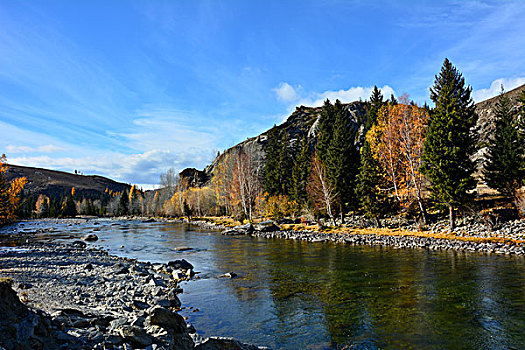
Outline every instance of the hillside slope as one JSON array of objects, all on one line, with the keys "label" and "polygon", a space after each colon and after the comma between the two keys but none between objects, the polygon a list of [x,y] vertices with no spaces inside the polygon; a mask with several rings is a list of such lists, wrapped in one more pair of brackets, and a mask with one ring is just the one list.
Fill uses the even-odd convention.
[{"label": "hillside slope", "polygon": [[130,185],[118,182],[101,176],[93,175],[78,175],[59,171],[14,165],[9,165],[6,176],[9,182],[12,178],[25,177],[29,180],[24,189],[24,193],[39,194],[44,194],[51,197],[58,197],[70,192],[73,186],[77,194],[82,197],[93,198],[98,198],[108,189],[117,192],[130,189]]}]

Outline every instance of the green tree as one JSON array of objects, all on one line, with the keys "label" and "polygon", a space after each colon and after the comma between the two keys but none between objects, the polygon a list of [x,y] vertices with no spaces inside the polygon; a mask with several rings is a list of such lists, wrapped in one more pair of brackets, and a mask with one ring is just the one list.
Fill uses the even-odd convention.
[{"label": "green tree", "polygon": [[121,195],[117,211],[117,215],[120,216],[124,215],[128,215],[129,211],[129,199],[128,192],[125,190],[124,190]]},{"label": "green tree", "polygon": [[483,174],[489,187],[497,190],[502,194],[509,197],[515,198],[517,190],[522,186],[525,175],[523,168],[525,145],[520,138],[520,132],[518,123],[519,119],[512,111],[512,106],[510,98],[504,94],[503,87],[497,103],[495,112],[496,120],[496,126],[494,136],[489,146],[486,161],[486,165]]},{"label": "green tree", "polygon": [[73,217],[77,215],[77,212],[75,203],[72,197],[73,196],[66,196],[61,208],[61,216],[64,217]]},{"label": "green tree", "polygon": [[328,99],[324,103],[321,112],[318,123],[316,150],[317,157],[323,161],[327,158],[328,150],[330,146],[332,139],[333,130],[335,122],[335,114],[334,107]]},{"label": "green tree", "polygon": [[378,113],[383,104],[383,96],[380,91],[375,85],[370,98],[369,107],[367,111],[366,128],[368,130],[370,130],[372,126],[376,123]]},{"label": "green tree", "polygon": [[301,205],[306,204],[307,200],[307,193],[306,189],[310,170],[311,156],[307,136],[305,135],[302,139],[300,145],[300,150],[295,160],[292,172],[293,187],[292,194],[293,199]]},{"label": "green tree", "polygon": [[355,140],[356,130],[349,124],[349,120],[345,115],[345,111],[343,106],[339,100],[336,101],[332,108],[334,115],[333,133],[329,144],[325,162],[327,166],[329,179],[334,184],[337,194],[337,204],[340,206],[338,211],[342,218],[344,211],[348,209],[352,204],[356,177],[359,169],[359,153],[355,145]]},{"label": "green tree", "polygon": [[436,75],[434,85],[430,90],[430,98],[435,104],[435,108],[431,114],[429,126],[424,146],[423,163],[421,170],[430,179],[432,198],[439,203],[448,206],[450,229],[455,229],[455,209],[459,206],[468,202],[472,197],[468,192],[476,187],[476,182],[472,175],[476,167],[471,158],[476,149],[476,140],[474,135],[471,131],[477,120],[474,103],[471,97],[471,88],[465,85],[465,81],[460,72],[453,66],[449,60],[445,59],[439,75]]},{"label": "green tree", "polygon": [[381,174],[381,167],[378,161],[374,158],[368,141],[365,141],[365,143],[361,150],[361,163],[356,190],[357,195],[360,203],[360,208],[368,218],[375,220],[378,225],[378,218],[379,218],[384,206],[385,196],[380,188],[385,178]]},{"label": "green tree", "polygon": [[281,188],[280,183],[280,155],[281,151],[280,138],[279,134],[275,127],[268,133],[268,134],[264,172],[264,185],[265,191],[271,195],[275,195],[280,193]]}]

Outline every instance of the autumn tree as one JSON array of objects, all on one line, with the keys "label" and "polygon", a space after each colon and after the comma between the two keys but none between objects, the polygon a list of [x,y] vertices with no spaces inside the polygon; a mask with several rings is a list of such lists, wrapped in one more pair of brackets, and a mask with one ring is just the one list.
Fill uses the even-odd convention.
[{"label": "autumn tree", "polygon": [[519,124],[519,117],[512,110],[512,105],[509,97],[505,95],[502,86],[502,90],[495,108],[496,126],[493,138],[490,143],[486,158],[486,164],[483,173],[488,186],[497,190],[504,195],[512,198],[516,198],[516,192],[523,184],[525,177],[523,165],[525,161],[525,144],[521,138]]},{"label": "autumn tree", "polygon": [[422,171],[428,178],[431,184],[432,197],[437,202],[447,206],[449,210],[449,221],[451,231],[455,226],[455,209],[471,200],[472,196],[468,193],[475,188],[476,182],[472,175],[477,167],[471,157],[476,149],[476,139],[472,129],[476,125],[477,117],[471,94],[471,87],[466,86],[463,76],[452,64],[449,60],[445,59],[440,74],[436,75],[434,85],[430,90],[430,98],[435,103],[435,107],[431,115],[424,148]]},{"label": "autumn tree", "polygon": [[334,185],[329,181],[326,167],[317,154],[313,157],[309,180],[307,187],[308,194],[312,202],[318,211],[323,212],[329,217],[335,226],[335,220],[333,211],[333,207],[338,194]]},{"label": "autumn tree", "polygon": [[235,155],[234,164],[233,180],[231,184],[232,197],[235,198],[240,205],[245,216],[251,221],[252,219],[255,201],[260,191],[258,168],[249,155],[242,151]]},{"label": "autumn tree", "polygon": [[6,178],[7,166],[7,160],[4,153],[0,159],[0,225],[13,221],[16,219],[15,213],[18,207],[20,197],[19,196],[28,180],[24,177],[15,178],[9,183]]}]

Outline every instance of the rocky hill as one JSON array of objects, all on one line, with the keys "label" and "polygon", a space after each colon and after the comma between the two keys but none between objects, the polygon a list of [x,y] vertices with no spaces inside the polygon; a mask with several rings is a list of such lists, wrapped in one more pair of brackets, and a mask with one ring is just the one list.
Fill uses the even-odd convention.
[{"label": "rocky hill", "polygon": [[[321,107],[310,107],[300,106],[290,115],[284,123],[280,124],[257,136],[246,140],[228,149],[217,157],[210,165],[205,168],[203,172],[199,172],[199,182],[194,184],[201,185],[207,183],[211,180],[215,168],[220,161],[227,155],[236,152],[242,151],[250,155],[252,159],[261,166],[264,164],[265,152],[269,133],[276,132],[280,134],[287,133],[290,144],[296,143],[306,134],[311,145],[315,144],[317,133],[317,125],[321,110]],[[475,158],[481,160],[486,152],[486,147],[495,127],[495,107],[498,99],[497,95],[496,97],[477,103],[476,107],[479,117],[476,129],[480,136],[479,141],[480,150],[476,153]],[[366,103],[358,101],[344,104],[350,126],[359,130],[361,134],[365,131],[364,126],[366,111]],[[525,90],[525,84],[506,93],[510,97],[514,104],[514,108],[517,108],[517,98],[522,91]],[[477,164],[481,167],[482,161]]]},{"label": "rocky hill", "polygon": [[[478,116],[478,121],[476,127],[479,137],[478,143],[480,147],[474,158],[478,161],[478,174],[481,169],[482,164],[481,163],[487,151],[487,147],[494,132],[495,128],[495,111],[499,96],[497,96],[476,104],[476,109]],[[521,86],[505,93],[510,99],[512,101],[513,109],[517,109],[518,107],[517,99],[521,93],[521,92],[525,90],[525,84]]]},{"label": "rocky hill", "polygon": [[98,198],[108,189],[117,192],[130,189],[130,185],[118,182],[101,176],[93,175],[80,175],[59,171],[14,165],[9,165],[6,176],[9,182],[12,178],[22,177],[26,177],[28,181],[24,188],[24,193],[39,194],[44,194],[50,197],[58,197],[71,192],[72,187],[75,187],[75,192],[82,197],[93,198]]},{"label": "rocky hill", "polygon": [[[228,149],[217,157],[211,164],[204,169],[205,181],[200,183],[201,185],[210,181],[212,177],[215,168],[225,156],[233,153],[242,151],[250,156],[253,162],[263,167],[266,154],[265,150],[268,142],[268,134],[275,133],[282,137],[286,133],[291,146],[297,144],[306,134],[309,145],[314,146],[317,135],[317,127],[322,107],[310,107],[300,106],[281,124],[276,126],[257,136],[246,140]],[[356,129],[361,133],[364,129],[364,117],[366,113],[366,102],[356,101],[344,105],[349,127]]]}]

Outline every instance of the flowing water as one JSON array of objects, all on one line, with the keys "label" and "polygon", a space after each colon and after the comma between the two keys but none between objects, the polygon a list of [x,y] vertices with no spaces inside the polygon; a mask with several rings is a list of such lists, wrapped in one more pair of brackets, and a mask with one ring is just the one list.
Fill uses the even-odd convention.
[{"label": "flowing water", "polygon": [[[202,335],[232,336],[240,340],[279,349],[337,349],[347,346],[358,349],[525,349],[525,259],[521,258],[458,252],[436,252],[419,249],[401,249],[281,240],[271,240],[240,236],[225,236],[192,226],[172,223],[146,223],[135,221],[91,220],[75,224],[62,221],[27,222],[13,230],[34,232],[35,239],[63,239],[95,232],[100,238],[96,243],[114,254],[154,262],[163,262],[183,258],[191,262],[199,273],[198,279],[181,284],[185,292],[180,296],[185,309],[181,311]],[[217,277],[232,270],[239,276],[233,279]],[[192,248],[187,251],[177,251],[181,247]]]}]

